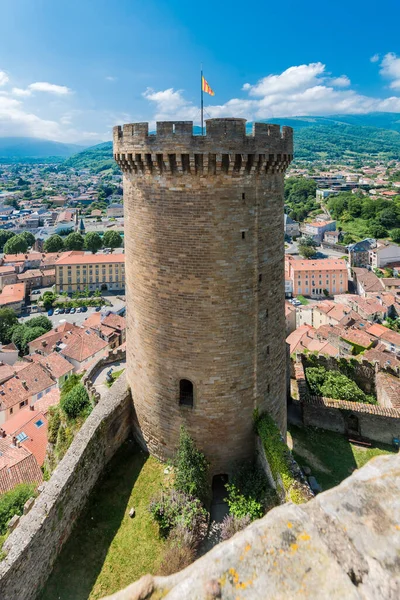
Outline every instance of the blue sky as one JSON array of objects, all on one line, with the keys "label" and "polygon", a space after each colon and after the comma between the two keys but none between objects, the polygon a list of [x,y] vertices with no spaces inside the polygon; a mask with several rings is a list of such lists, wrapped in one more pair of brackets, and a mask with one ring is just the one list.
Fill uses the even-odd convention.
[{"label": "blue sky", "polygon": [[379,5],[371,0],[299,1],[245,3],[234,0],[219,2],[207,0],[197,3],[173,0],[0,0],[0,136],[32,136],[63,141],[88,143],[110,138],[112,125],[125,122],[176,118],[199,120],[199,68],[202,61],[205,75],[216,96],[204,98],[209,116],[238,116],[251,119],[286,116],[384,111],[400,112],[400,4],[398,0],[380,0]]}]

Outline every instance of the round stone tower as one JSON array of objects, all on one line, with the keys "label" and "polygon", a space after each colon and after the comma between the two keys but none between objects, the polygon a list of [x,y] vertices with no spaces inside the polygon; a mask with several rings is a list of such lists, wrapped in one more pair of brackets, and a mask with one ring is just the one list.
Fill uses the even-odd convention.
[{"label": "round stone tower", "polygon": [[283,179],[293,153],[293,133],[291,128],[255,122],[251,135],[246,135],[245,119],[211,119],[206,121],[206,136],[193,136],[193,122],[158,122],[155,134],[149,134],[147,122],[114,127],[114,156],[124,175],[125,240],[127,305],[127,379],[131,389],[135,412],[135,424],[150,452],[161,459],[172,456],[178,444],[180,424],[184,424],[210,462],[212,474],[229,472],[233,462],[252,456],[254,449],[253,410],[269,411],[285,434],[286,428],[286,363],[284,297],[284,242]]}]

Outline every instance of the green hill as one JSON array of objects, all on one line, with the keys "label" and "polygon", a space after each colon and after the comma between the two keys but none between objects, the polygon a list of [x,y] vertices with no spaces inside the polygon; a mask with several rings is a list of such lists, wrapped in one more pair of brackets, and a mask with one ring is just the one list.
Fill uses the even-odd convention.
[{"label": "green hill", "polygon": [[[342,159],[352,155],[363,155],[384,156],[388,158],[398,158],[400,154],[400,113],[372,113],[367,115],[340,115],[325,117],[297,117],[269,119],[264,121],[293,127],[295,131],[295,158],[313,160],[323,157],[329,159]],[[112,142],[106,142],[87,149],[69,158],[64,165],[78,169],[87,168],[98,172],[109,168],[118,169],[113,161],[112,154]],[[252,123],[247,123],[247,130],[251,131]],[[195,128],[196,134],[200,128]]]}]

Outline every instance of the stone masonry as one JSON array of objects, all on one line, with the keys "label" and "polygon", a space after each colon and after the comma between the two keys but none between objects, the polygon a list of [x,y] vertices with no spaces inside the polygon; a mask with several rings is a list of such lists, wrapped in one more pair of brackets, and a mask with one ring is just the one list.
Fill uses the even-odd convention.
[{"label": "stone masonry", "polygon": [[[132,392],[137,430],[148,450],[160,459],[171,457],[178,443],[180,425],[184,424],[210,461],[212,474],[230,472],[233,461],[251,456],[254,451],[252,415],[254,408],[270,412],[285,435],[286,425],[283,186],[284,173],[294,154],[292,128],[255,122],[251,136],[246,134],[245,119],[211,119],[206,121],[206,136],[193,136],[193,122],[159,122],[155,134],[149,134],[147,122],[114,127],[114,156],[124,173],[124,190],[127,314],[127,379]],[[181,379],[193,385],[193,405],[180,402]]]}]

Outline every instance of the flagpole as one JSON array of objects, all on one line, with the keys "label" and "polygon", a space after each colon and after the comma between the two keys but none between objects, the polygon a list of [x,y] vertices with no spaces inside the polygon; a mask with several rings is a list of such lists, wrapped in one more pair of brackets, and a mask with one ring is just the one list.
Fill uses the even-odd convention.
[{"label": "flagpole", "polygon": [[203,75],[202,64],[201,67],[201,133],[202,137],[204,135],[203,116]]}]

